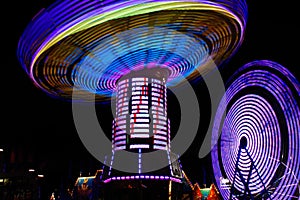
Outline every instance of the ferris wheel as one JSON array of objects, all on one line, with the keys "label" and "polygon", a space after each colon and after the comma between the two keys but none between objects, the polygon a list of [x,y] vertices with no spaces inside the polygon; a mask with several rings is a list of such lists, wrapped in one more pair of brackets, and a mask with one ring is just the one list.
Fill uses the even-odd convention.
[{"label": "ferris wheel", "polygon": [[292,74],[279,64],[271,61],[263,60],[259,60],[247,64],[238,70],[228,82],[226,93],[222,99],[216,114],[212,136],[212,160],[214,173],[217,185],[224,199],[295,199],[299,199],[300,159],[300,111],[299,107],[300,99],[300,84]]}]

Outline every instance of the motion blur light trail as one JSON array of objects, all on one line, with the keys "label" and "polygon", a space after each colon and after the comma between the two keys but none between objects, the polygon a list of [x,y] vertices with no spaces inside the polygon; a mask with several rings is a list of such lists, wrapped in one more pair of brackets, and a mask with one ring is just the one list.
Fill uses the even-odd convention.
[{"label": "motion blur light trail", "polygon": [[208,64],[209,58],[219,65],[233,55],[242,42],[247,18],[247,7],[245,1],[229,0],[206,1],[202,0],[186,1],[180,0],[170,1],[162,0],[158,1],[150,0],[142,1],[134,0],[124,1],[73,0],[71,1],[58,1],[51,6],[43,10],[33,19],[24,32],[19,42],[18,57],[23,67],[36,85],[52,96],[68,99],[72,98],[72,88],[75,84],[82,92],[80,99],[84,99],[86,92],[97,94],[96,100],[100,101],[107,100],[113,93],[118,79],[134,70],[156,67],[166,68],[170,70],[170,75],[166,86],[176,85],[186,78],[193,80],[211,70],[212,66]]},{"label": "motion blur light trail", "polygon": [[[229,200],[231,195],[236,198],[240,198],[247,193],[248,197],[251,195],[256,199],[298,199],[299,190],[300,168],[300,123],[299,96],[300,92],[299,83],[296,79],[289,71],[279,64],[271,61],[263,60],[250,62],[244,66],[234,74],[229,82],[226,94],[222,100],[227,106],[227,112],[225,113],[219,109],[215,119],[212,144],[218,144],[213,147],[212,155],[214,174],[223,197]],[[227,178],[230,182],[233,190],[226,188],[222,188],[219,182],[220,178]],[[224,122],[220,119],[225,115]],[[247,186],[249,190],[245,191]]]},{"label": "motion blur light trail", "polygon": [[[114,125],[114,150],[129,148],[137,148],[139,153],[138,169],[140,174],[142,166],[141,157],[142,149],[149,149],[148,141],[141,144],[139,139],[129,143],[128,136],[151,139],[151,132],[145,117],[149,118],[154,113],[149,111],[148,106],[156,106],[157,123],[153,125],[169,126],[169,122],[166,118],[166,99],[164,95],[167,87],[176,86],[185,80],[196,81],[203,75],[224,63],[234,54],[243,42],[247,18],[247,6],[245,0],[216,0],[212,1],[200,0],[130,0],[126,1],[116,0],[58,0],[49,7],[40,11],[28,25],[20,39],[17,54],[21,64],[35,85],[53,97],[69,100],[90,101],[90,94],[97,94],[93,100],[101,102],[108,100],[119,91],[118,98],[122,103]],[[212,139],[212,153],[213,167],[220,192],[225,199],[252,197],[256,199],[288,199],[295,198],[295,193],[299,193],[300,137],[299,83],[292,74],[279,64],[271,61],[262,60],[252,62],[242,67],[229,82],[227,91],[220,105],[226,105],[228,110],[227,114],[220,107],[215,118]],[[168,131],[160,131],[161,135],[156,135],[153,146],[157,149],[163,149],[170,155],[170,136]],[[132,133],[121,130],[117,122],[126,122],[123,118],[135,125],[138,120],[145,123],[132,127]],[[228,179],[232,186],[223,189],[218,181],[221,177]],[[109,182],[115,179],[126,179],[126,176],[110,176]],[[152,69],[154,69],[151,79],[146,79]],[[130,77],[142,71],[146,73],[135,77]],[[128,102],[124,102],[131,94],[133,98]],[[120,78],[130,76],[122,82]],[[78,95],[72,95],[74,88]],[[161,72],[166,72],[166,76],[162,76]]]}]

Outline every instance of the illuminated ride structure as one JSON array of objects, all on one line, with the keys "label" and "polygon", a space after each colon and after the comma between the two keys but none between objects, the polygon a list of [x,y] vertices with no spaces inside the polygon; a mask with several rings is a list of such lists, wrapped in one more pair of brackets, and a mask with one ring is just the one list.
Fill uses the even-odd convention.
[{"label": "illuminated ride structure", "polygon": [[236,72],[228,83],[226,92],[219,107],[215,119],[212,140],[213,149],[212,152],[212,160],[215,178],[220,192],[224,199],[267,199],[272,200],[299,199],[300,161],[300,101],[300,84],[296,79],[289,71],[279,64],[272,61],[264,60],[257,60],[249,63],[245,65]]},{"label": "illuminated ride structure", "polygon": [[[145,181],[155,182],[156,188],[150,188],[146,196],[151,199],[177,199],[171,188],[180,188],[182,174],[177,155],[171,152],[171,140],[170,123],[167,113],[167,88],[178,85],[186,80],[193,81],[200,80],[202,76],[216,67],[220,66],[234,54],[243,41],[247,15],[247,6],[244,0],[216,0],[212,1],[196,0],[130,0],[126,1],[110,0],[62,0],[55,3],[39,12],[31,21],[21,37],[18,48],[18,57],[23,67],[36,86],[55,98],[65,99],[80,103],[90,101],[89,94],[95,94],[94,102],[108,102],[113,96],[116,100],[116,114],[113,121],[112,148],[112,156],[108,156],[102,178],[108,190],[112,190],[110,198],[122,199],[115,189],[123,185],[132,188],[143,186],[149,188]],[[134,152],[137,156],[134,161],[135,173],[128,174],[115,171],[113,166],[120,165],[121,156],[124,151]],[[151,164],[143,161],[143,155],[150,152],[161,152],[161,160],[165,160],[169,165],[160,170],[152,171],[146,171],[142,168]],[[75,89],[78,95],[72,95]]]},{"label": "illuminated ride structure", "polygon": [[[112,142],[112,155],[106,157],[104,164],[102,179],[105,184],[104,193],[110,196],[104,195],[109,199],[121,199],[125,196],[136,199],[168,199],[169,195],[173,199],[178,199],[181,195],[181,184],[183,177],[182,170],[177,155],[171,152],[170,141],[170,121],[167,116],[167,92],[166,81],[169,73],[167,69],[159,68],[152,68],[132,72],[122,77],[117,83],[116,104],[116,115],[113,121]],[[147,167],[152,165],[148,160],[144,158],[145,154],[156,151],[158,158],[154,162],[161,162],[164,167],[158,170],[148,172]],[[127,173],[114,170],[114,165],[124,165],[125,163],[130,166],[134,173]],[[123,154],[124,150],[128,152],[135,152],[134,156],[129,158],[128,156]]]}]

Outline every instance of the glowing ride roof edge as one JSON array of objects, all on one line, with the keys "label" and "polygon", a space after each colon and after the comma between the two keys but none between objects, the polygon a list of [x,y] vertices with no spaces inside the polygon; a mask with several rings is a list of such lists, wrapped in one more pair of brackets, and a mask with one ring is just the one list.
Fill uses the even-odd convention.
[{"label": "glowing ride roof edge", "polygon": [[[131,16],[143,14],[156,11],[172,9],[170,10],[182,10],[186,9],[193,10],[193,9],[198,10],[208,10],[219,11],[224,12],[224,14],[238,21],[238,22],[242,28],[241,35],[241,39],[244,33],[244,29],[242,21],[235,15],[224,8],[220,6],[213,6],[209,7],[205,5],[200,5],[193,3],[182,6],[183,5],[171,5],[164,8],[158,7],[162,5],[166,5],[165,1],[163,4],[155,3],[141,4],[142,10],[137,11],[136,13],[135,9],[133,13],[128,13],[127,10],[129,7],[123,8],[124,10],[111,11],[107,13],[100,14],[86,19],[84,21],[80,21],[72,27],[66,26],[66,29],[61,29],[54,35],[48,38],[39,49],[35,55],[32,62],[30,69],[30,74],[32,74],[32,69],[37,57],[62,39],[72,34],[89,28],[100,24],[110,20]],[[158,6],[155,10],[153,6]],[[174,4],[174,2],[171,3]],[[139,5],[136,6],[139,7]]]}]

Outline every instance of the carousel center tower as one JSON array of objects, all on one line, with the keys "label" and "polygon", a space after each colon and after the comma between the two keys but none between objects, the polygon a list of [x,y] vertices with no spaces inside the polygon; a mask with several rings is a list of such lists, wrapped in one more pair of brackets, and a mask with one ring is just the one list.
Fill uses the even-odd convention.
[{"label": "carousel center tower", "polygon": [[141,151],[154,150],[161,150],[170,151],[170,122],[167,116],[167,92],[166,81],[168,77],[168,70],[161,68],[155,68],[153,69],[147,69],[131,73],[121,78],[117,85],[116,96],[116,117],[113,122],[113,133],[112,137],[113,141],[113,150],[137,150]]}]

